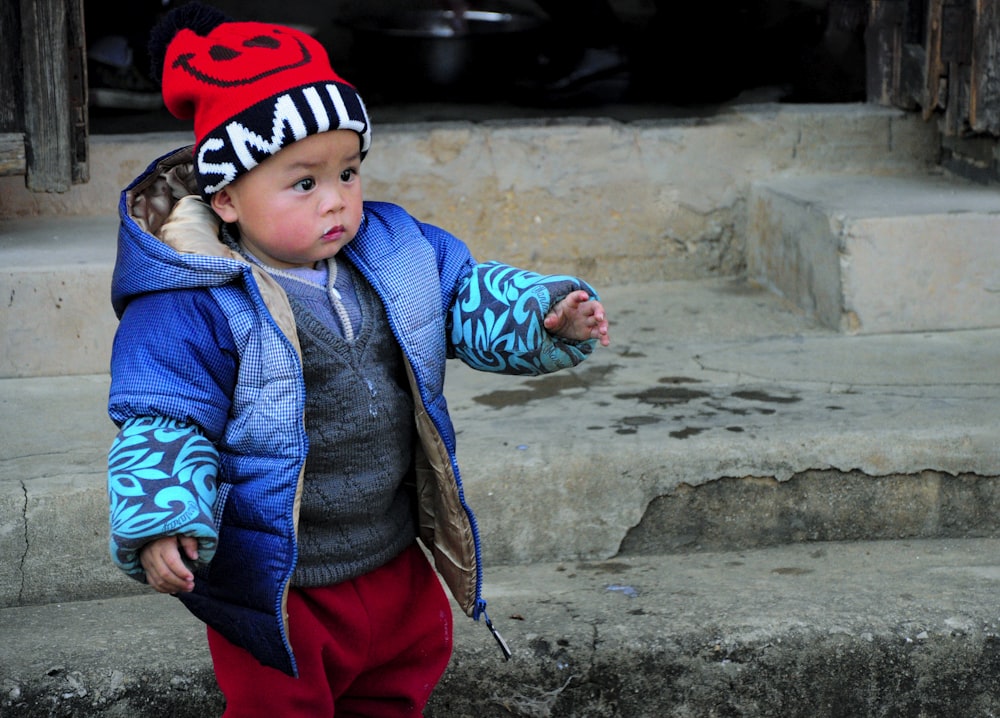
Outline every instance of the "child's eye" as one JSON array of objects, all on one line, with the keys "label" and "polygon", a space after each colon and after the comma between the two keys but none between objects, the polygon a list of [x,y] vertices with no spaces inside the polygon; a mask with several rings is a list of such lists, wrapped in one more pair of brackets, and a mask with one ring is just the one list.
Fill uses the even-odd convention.
[{"label": "child's eye", "polygon": [[305,178],[300,180],[293,185],[294,188],[300,191],[309,191],[315,187],[315,180],[312,178]]},{"label": "child's eye", "polygon": [[356,176],[357,172],[354,168],[350,168],[342,171],[340,175],[340,180],[345,183],[349,182]]}]

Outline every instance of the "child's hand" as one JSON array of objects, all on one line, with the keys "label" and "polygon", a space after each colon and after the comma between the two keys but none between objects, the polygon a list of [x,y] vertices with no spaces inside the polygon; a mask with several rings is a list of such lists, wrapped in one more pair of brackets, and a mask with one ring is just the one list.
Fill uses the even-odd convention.
[{"label": "child's hand", "polygon": [[140,551],[140,561],[146,573],[147,583],[156,590],[163,593],[191,592],[194,588],[194,576],[182,559],[181,552],[189,559],[193,561],[198,559],[197,539],[189,536],[168,536],[156,540],[145,545]]},{"label": "child's hand", "polygon": [[544,326],[550,333],[563,338],[581,341],[589,339],[597,339],[603,347],[609,346],[610,342],[608,331],[609,326],[603,306],[599,301],[590,300],[587,291],[580,290],[571,293],[555,305],[545,317]]}]

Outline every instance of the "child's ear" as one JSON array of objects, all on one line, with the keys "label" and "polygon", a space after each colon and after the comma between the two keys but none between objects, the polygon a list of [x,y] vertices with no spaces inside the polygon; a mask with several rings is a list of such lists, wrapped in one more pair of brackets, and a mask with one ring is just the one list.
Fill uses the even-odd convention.
[{"label": "child's ear", "polygon": [[226,223],[235,223],[238,219],[238,213],[234,204],[232,197],[225,187],[212,195],[210,201],[212,208],[221,219]]}]

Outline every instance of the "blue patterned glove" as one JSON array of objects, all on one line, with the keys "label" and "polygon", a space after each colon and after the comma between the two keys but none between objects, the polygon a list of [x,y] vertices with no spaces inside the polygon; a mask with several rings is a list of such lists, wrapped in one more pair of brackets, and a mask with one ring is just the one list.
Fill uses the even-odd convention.
[{"label": "blue patterned glove", "polygon": [[590,286],[577,278],[561,275],[545,276],[496,262],[487,262],[475,266],[461,285],[456,300],[451,309],[451,340],[457,356],[470,366],[479,370],[510,374],[537,375],[575,366],[584,360],[596,347],[596,340],[574,341],[552,335],[544,327],[544,318],[551,308],[573,291],[584,289],[594,298],[598,297]]},{"label": "blue patterned glove", "polygon": [[195,426],[159,417],[141,417],[128,420],[122,426],[109,452],[108,490],[110,505],[110,550],[112,558],[121,569],[137,580],[146,580],[139,558],[139,551],[146,544],[160,537],[174,535],[192,536],[198,539],[199,563],[208,563],[214,555],[218,537],[212,512],[217,493],[216,479],[220,460],[216,448]]}]

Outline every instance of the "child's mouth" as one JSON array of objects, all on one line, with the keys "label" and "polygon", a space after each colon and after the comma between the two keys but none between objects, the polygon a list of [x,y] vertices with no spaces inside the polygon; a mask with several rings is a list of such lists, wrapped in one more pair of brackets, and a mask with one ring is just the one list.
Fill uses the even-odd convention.
[{"label": "child's mouth", "polygon": [[345,233],[345,229],[342,225],[328,229],[321,238],[325,241],[336,241],[342,238]]}]

